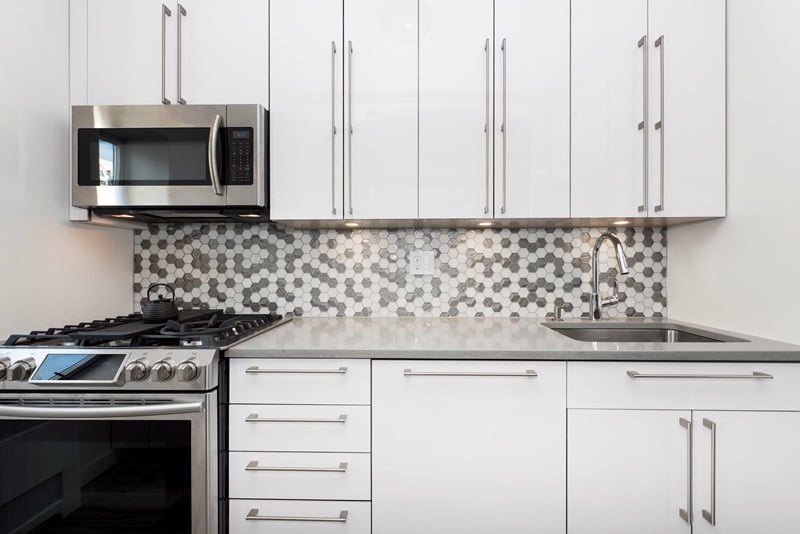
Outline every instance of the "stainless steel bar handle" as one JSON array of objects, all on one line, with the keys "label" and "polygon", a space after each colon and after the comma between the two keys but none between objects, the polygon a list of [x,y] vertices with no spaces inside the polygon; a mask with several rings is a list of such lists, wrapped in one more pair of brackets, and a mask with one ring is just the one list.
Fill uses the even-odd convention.
[{"label": "stainless steel bar handle", "polygon": [[178,9],[177,20],[177,100],[178,104],[184,105],[188,102],[182,97],[182,18],[186,16],[187,12],[185,8],[179,3],[177,5]]},{"label": "stainless steel bar handle", "polygon": [[484,214],[488,214],[489,210],[490,184],[490,171],[491,145],[490,136],[491,132],[490,125],[490,84],[491,80],[490,59],[490,38],[485,39],[485,60],[486,80],[485,97],[486,95],[485,106],[486,120],[484,129],[486,141],[485,162],[486,190],[486,200],[484,208]]},{"label": "stainless steel bar handle", "polygon": [[539,376],[535,370],[526,370],[523,372],[440,372],[414,371],[411,369],[404,369],[404,376],[427,376],[450,377],[518,377],[535,378]]},{"label": "stainless steel bar handle", "polygon": [[348,370],[348,367],[340,367],[337,369],[264,369],[254,366],[250,366],[245,371],[246,374],[346,374]]},{"label": "stainless steel bar handle", "polygon": [[246,417],[245,422],[254,423],[346,423],[347,419],[347,414],[342,414],[337,418],[262,418],[258,416],[258,414],[253,413]]},{"label": "stainless steel bar handle", "polygon": [[643,119],[638,125],[638,129],[642,132],[643,142],[643,177],[642,204],[637,207],[638,212],[643,212],[647,210],[648,204],[648,176],[649,172],[648,165],[649,158],[647,125],[648,121],[649,92],[648,89],[648,70],[649,72],[648,58],[647,35],[644,35],[638,42],[638,47],[643,50]]},{"label": "stainless steel bar handle", "polygon": [[749,374],[682,374],[664,373],[646,374],[631,370],[625,372],[632,379],[726,379],[757,380],[770,379],[774,379],[774,376],[767,373],[755,371]]},{"label": "stainless steel bar handle", "polygon": [[339,522],[344,523],[347,521],[348,511],[344,510],[341,511],[338,517],[315,517],[293,516],[260,516],[258,508],[252,508],[248,513],[245,520],[272,521],[310,522]]},{"label": "stainless steel bar handle", "polygon": [[660,151],[659,174],[659,204],[655,206],[655,212],[664,211],[665,166],[665,153],[664,120],[665,104],[665,64],[664,37],[662,34],[655,42],[655,47],[660,49],[660,119],[655,125],[655,130],[660,131]]},{"label": "stainless steel bar handle", "polygon": [[326,472],[345,473],[347,470],[348,462],[340,462],[338,467],[290,467],[268,466],[259,466],[257,459],[249,462],[245,468],[246,471],[257,471],[280,472]]},{"label": "stainless steel bar handle", "polygon": [[209,132],[208,147],[208,158],[209,172],[213,188],[216,195],[222,196],[223,192],[219,173],[217,157],[217,148],[219,140],[219,133],[222,122],[222,115],[216,114]]},{"label": "stainless steel bar handle", "polygon": [[502,154],[502,193],[501,214],[505,214],[507,206],[507,151],[507,116],[506,112],[507,92],[506,76],[507,70],[507,59],[506,38],[503,38],[501,45],[502,59],[502,113],[501,132],[503,141]]},{"label": "stainless steel bar handle", "polygon": [[335,166],[336,138],[337,131],[336,124],[336,55],[337,53],[335,41],[331,41],[332,69],[332,86],[331,115],[332,123],[331,154],[332,204],[332,214],[336,215],[336,176]]},{"label": "stainless steel bar handle", "polygon": [[138,417],[185,414],[202,412],[205,408],[205,401],[196,401],[192,402],[157,404],[153,405],[131,406],[85,407],[80,406],[64,408],[21,406],[8,406],[0,405],[0,418],[41,419],[92,419]]},{"label": "stainless steel bar handle", "polygon": [[679,510],[680,517],[686,521],[690,526],[692,523],[692,443],[692,425],[691,421],[680,417],[679,422],[681,426],[687,429],[687,469],[686,473],[687,481],[687,487],[686,492],[687,496],[686,507]]},{"label": "stainless steel bar handle", "polygon": [[708,419],[704,418],[703,421],[703,426],[711,430],[711,457],[710,459],[711,479],[710,510],[704,509],[702,511],[703,518],[707,520],[712,525],[716,525],[716,428],[717,424]]},{"label": "stainless steel bar handle", "polygon": [[168,105],[172,102],[166,98],[166,17],[171,17],[171,10],[164,4],[162,4],[162,74],[162,104]]},{"label": "stainless steel bar handle", "polygon": [[353,68],[352,63],[353,59],[353,50],[352,41],[348,41],[348,122],[349,124],[348,135],[348,196],[349,208],[348,213],[353,215],[352,186],[352,143],[353,135],[352,106],[352,72]]}]

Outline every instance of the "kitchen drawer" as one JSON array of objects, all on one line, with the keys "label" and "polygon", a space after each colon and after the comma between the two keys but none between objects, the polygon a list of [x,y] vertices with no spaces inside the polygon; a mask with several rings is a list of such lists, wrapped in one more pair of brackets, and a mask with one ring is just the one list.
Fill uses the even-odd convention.
[{"label": "kitchen drawer", "polygon": [[231,498],[331,500],[369,500],[371,487],[371,464],[370,455],[365,453],[350,454],[342,453],[273,453],[233,452],[229,455],[229,494]]},{"label": "kitchen drawer", "polygon": [[292,534],[370,534],[371,526],[370,502],[324,501],[304,501],[230,500],[230,509],[229,528],[231,534],[252,534],[269,533]]},{"label": "kitchen drawer", "polygon": [[[587,362],[569,362],[567,369],[568,408],[696,409],[711,410],[800,410],[800,364],[724,363]],[[774,378],[760,377],[762,372]]]},{"label": "kitchen drawer", "polygon": [[254,358],[252,359],[230,359],[230,402],[234,404],[347,404],[370,405],[370,360],[314,359],[278,359]]},{"label": "kitchen drawer", "polygon": [[292,405],[230,405],[229,410],[230,451],[299,452],[370,452],[371,421],[370,406],[314,406]]}]

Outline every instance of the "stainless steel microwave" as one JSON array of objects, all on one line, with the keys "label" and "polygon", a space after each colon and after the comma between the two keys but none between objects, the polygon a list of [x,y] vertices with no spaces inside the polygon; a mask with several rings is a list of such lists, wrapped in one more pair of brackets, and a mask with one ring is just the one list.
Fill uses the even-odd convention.
[{"label": "stainless steel microwave", "polygon": [[100,215],[124,216],[146,220],[173,219],[206,219],[239,215],[266,219],[267,197],[268,112],[261,105],[191,105],[185,106],[140,105],[136,106],[72,106],[72,161],[71,184],[73,206],[88,209]]}]

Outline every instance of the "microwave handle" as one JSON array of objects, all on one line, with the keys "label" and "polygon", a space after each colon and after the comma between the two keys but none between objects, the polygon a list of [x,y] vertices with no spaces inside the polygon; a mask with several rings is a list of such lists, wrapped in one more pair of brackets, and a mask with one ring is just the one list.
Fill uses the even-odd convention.
[{"label": "microwave handle", "polygon": [[221,115],[217,114],[214,118],[212,125],[209,132],[208,151],[208,159],[209,171],[213,188],[216,195],[221,196],[223,195],[222,187],[219,175],[216,146],[218,146],[219,138],[219,132],[222,121]]}]

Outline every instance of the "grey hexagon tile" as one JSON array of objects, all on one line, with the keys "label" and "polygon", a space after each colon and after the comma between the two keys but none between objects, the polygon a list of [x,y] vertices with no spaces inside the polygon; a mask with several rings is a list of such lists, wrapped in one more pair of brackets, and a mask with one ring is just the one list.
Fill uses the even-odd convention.
[{"label": "grey hexagon tile", "polygon": [[[588,317],[591,249],[596,238],[607,229],[499,229],[299,230],[274,225],[192,224],[155,226],[135,233],[134,278],[133,287],[137,306],[145,299],[148,285],[163,281],[175,284],[179,305],[186,307],[219,307],[235,313],[291,312],[311,316],[520,316],[547,317],[556,303],[563,307],[565,317]],[[622,237],[631,273],[620,275],[610,247],[601,250],[600,292],[610,293],[613,279],[618,280],[620,304],[604,310],[608,317],[664,317],[667,312],[666,285],[667,237],[664,228],[609,229]],[[433,250],[435,258],[435,276],[411,276],[408,260],[411,250]]]}]

